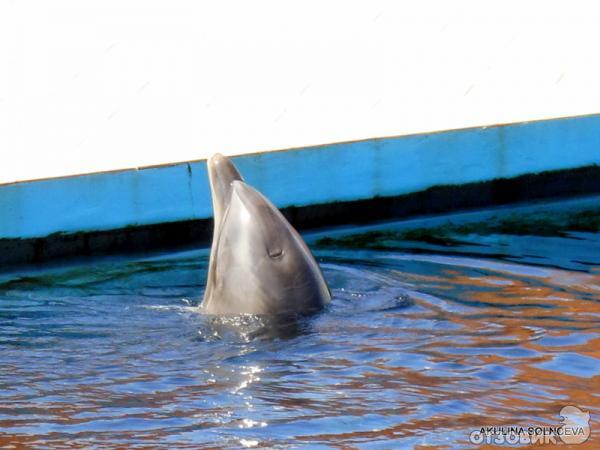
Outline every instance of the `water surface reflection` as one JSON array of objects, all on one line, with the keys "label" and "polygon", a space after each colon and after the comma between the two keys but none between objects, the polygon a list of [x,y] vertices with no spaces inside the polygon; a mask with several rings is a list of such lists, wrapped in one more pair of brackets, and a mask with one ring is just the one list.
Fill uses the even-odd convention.
[{"label": "water surface reflection", "polygon": [[[0,447],[103,448],[143,447],[194,448],[284,447],[294,443],[343,448],[396,448],[423,445],[464,448],[471,430],[487,424],[557,424],[559,410],[570,403],[592,413],[592,429],[598,413],[599,359],[600,261],[578,271],[479,256],[418,254],[389,251],[332,249],[318,252],[335,297],[328,310],[310,319],[300,319],[279,329],[257,317],[219,319],[198,315],[193,308],[200,297],[206,268],[206,252],[191,252],[136,261],[111,261],[8,278],[0,284]],[[594,435],[582,448],[594,446]]]}]

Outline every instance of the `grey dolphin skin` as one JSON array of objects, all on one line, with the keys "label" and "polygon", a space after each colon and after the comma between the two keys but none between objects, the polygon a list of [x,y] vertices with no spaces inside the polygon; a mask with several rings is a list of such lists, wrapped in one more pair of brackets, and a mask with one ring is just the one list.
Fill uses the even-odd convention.
[{"label": "grey dolphin skin", "polygon": [[246,183],[228,158],[218,154],[210,158],[207,163],[214,213],[214,229],[206,288],[203,301],[200,307],[204,312],[211,314],[307,314],[317,311],[330,301],[331,295],[320,268],[302,238],[281,213],[267,198]]}]

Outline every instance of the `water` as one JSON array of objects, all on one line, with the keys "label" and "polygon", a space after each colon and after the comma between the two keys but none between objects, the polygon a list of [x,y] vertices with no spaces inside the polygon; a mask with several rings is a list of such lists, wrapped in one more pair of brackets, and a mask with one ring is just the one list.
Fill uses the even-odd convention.
[{"label": "water", "polygon": [[598,418],[600,375],[600,240],[595,233],[563,237],[481,236],[462,246],[422,244],[420,249],[326,247],[316,251],[334,295],[330,308],[314,317],[278,327],[261,318],[243,317],[224,320],[200,315],[195,310],[203,290],[208,255],[206,250],[161,255],[137,260],[105,260],[5,276],[0,279],[0,446],[47,448],[220,448],[305,446],[311,448],[407,448],[421,444],[465,448],[472,430],[494,425],[558,425],[561,407],[574,405]]}]

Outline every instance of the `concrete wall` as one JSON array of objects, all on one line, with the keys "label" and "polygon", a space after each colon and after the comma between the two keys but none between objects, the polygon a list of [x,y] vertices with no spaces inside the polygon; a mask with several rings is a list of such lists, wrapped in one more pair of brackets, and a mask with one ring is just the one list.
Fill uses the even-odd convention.
[{"label": "concrete wall", "polygon": [[[600,114],[560,119],[387,138],[374,139],[236,157],[235,162],[246,180],[268,196],[278,207],[299,206],[365,199],[381,196],[396,196],[420,191],[436,185],[455,185],[600,164]],[[205,162],[197,161],[173,165],[0,185],[0,238],[28,238],[43,237],[55,233],[68,233],[116,229],[126,227],[207,218],[212,214]]]}]

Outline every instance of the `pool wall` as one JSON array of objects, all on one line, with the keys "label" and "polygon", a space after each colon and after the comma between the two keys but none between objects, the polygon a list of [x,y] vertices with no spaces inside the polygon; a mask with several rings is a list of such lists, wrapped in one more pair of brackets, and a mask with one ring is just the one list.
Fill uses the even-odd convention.
[{"label": "pool wall", "polygon": [[[584,116],[375,139],[237,156],[233,159],[246,180],[268,196],[300,228],[358,222],[540,198],[600,192],[600,114]],[[173,245],[206,242],[210,236],[212,210],[205,161],[199,160],[169,165],[15,183],[0,185],[0,264],[29,263],[58,257],[132,250],[139,251]]]}]

